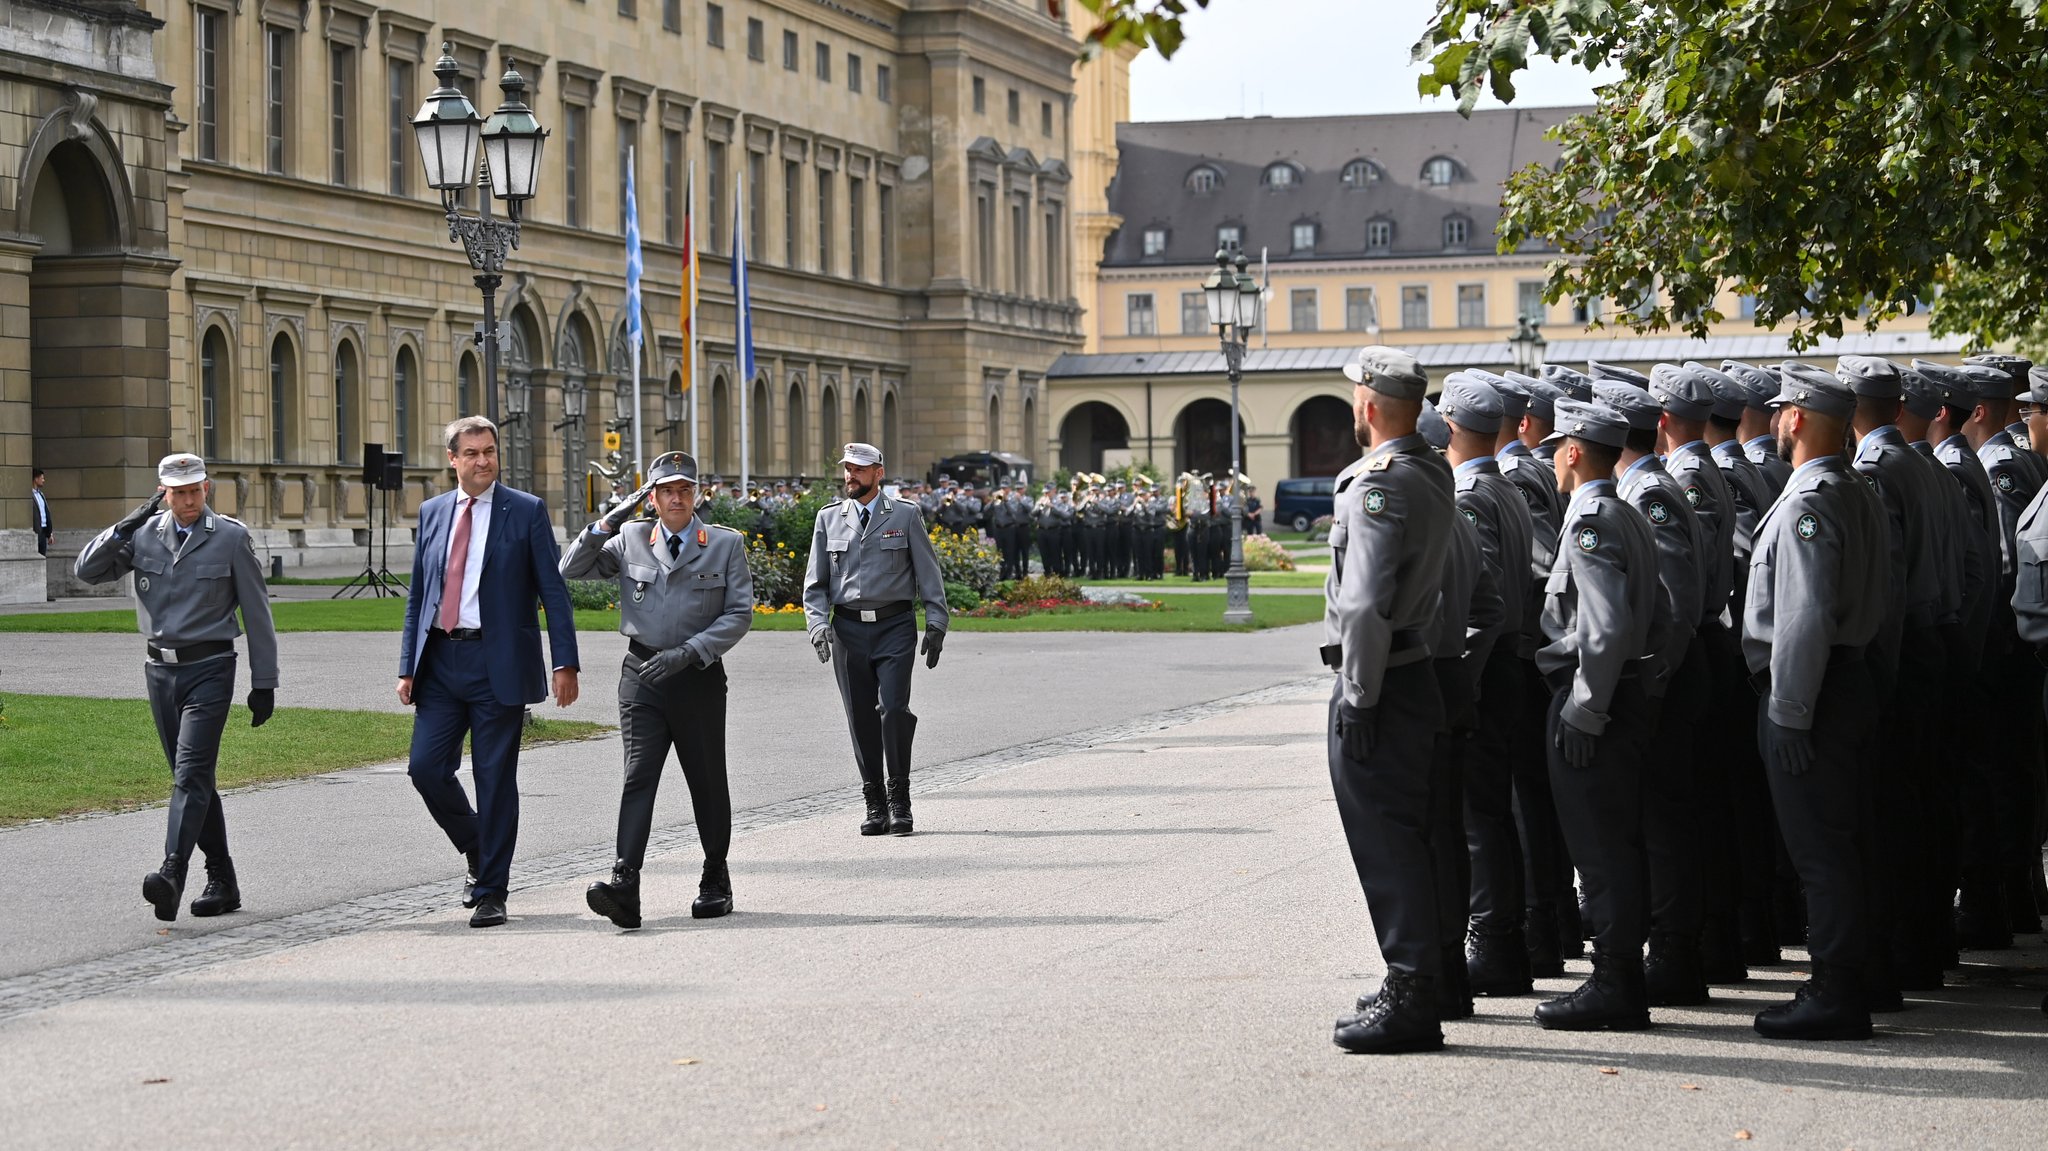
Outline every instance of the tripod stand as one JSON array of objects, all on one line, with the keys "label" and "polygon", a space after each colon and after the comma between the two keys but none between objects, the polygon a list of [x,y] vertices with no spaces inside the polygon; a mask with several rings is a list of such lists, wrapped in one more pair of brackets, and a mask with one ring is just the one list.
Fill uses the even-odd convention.
[{"label": "tripod stand", "polygon": [[[336,591],[330,599],[340,599],[345,594],[354,599],[367,592],[378,598],[404,596],[407,592],[406,584],[391,573],[388,567],[388,537],[391,515],[390,496],[402,483],[402,459],[396,454],[384,455],[380,445],[365,444],[366,449],[375,448],[380,467],[366,468],[366,472],[374,471],[376,481],[372,489],[377,500],[369,505],[369,518],[375,530],[375,535],[366,535],[366,567],[346,585]],[[378,562],[377,549],[380,538],[383,550],[383,563]],[[381,527],[377,525],[379,503],[383,510]]]}]

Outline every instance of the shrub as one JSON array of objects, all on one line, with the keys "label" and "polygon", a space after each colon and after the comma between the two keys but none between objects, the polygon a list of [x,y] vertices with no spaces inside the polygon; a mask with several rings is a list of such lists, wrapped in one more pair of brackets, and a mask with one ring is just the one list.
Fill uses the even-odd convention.
[{"label": "shrub", "polygon": [[1082,588],[1079,582],[1059,576],[1034,575],[1021,580],[1006,581],[998,585],[993,599],[1005,603],[1026,603],[1042,601],[1079,602],[1082,598]]},{"label": "shrub", "polygon": [[973,590],[978,602],[994,595],[1001,571],[1001,555],[978,535],[962,535],[943,530],[927,529],[932,531],[931,539],[938,558],[942,579],[949,584],[957,583]]},{"label": "shrub", "polygon": [[1333,515],[1324,515],[1315,519],[1311,525],[1307,538],[1309,542],[1326,541],[1330,534],[1333,522]]},{"label": "shrub", "polygon": [[618,586],[615,581],[593,580],[565,580],[572,608],[578,610],[608,610],[618,607]]},{"label": "shrub", "polygon": [[1246,570],[1251,572],[1272,571],[1294,571],[1296,566],[1292,558],[1278,542],[1263,534],[1244,536],[1242,546]]},{"label": "shrub", "polygon": [[751,536],[747,542],[747,558],[756,604],[779,608],[796,602],[801,593],[805,569],[795,553],[779,542],[773,543]]},{"label": "shrub", "polygon": [[944,585],[946,600],[949,609],[956,612],[968,612],[980,607],[984,598],[971,587],[965,584],[948,580]]}]

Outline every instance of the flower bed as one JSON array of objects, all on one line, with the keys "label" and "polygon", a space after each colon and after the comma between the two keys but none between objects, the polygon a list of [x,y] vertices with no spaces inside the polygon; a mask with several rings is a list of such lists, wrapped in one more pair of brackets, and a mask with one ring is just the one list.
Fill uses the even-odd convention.
[{"label": "flower bed", "polygon": [[1263,534],[1246,535],[1241,542],[1246,571],[1253,572],[1292,571],[1296,569],[1295,561],[1278,542]]},{"label": "flower bed", "polygon": [[990,601],[975,609],[957,614],[967,618],[1014,619],[1032,615],[1052,613],[1067,614],[1082,614],[1126,612],[1145,612],[1163,610],[1164,604],[1158,601],[1146,601],[1139,603],[1092,603],[1074,600],[1043,599],[1022,602],[1002,601]]}]

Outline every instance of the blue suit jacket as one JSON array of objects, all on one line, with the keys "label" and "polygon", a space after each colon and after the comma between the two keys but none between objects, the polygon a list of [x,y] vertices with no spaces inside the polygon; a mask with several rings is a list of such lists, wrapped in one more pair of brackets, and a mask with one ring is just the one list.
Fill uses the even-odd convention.
[{"label": "blue suit jacket", "polygon": [[[543,660],[536,604],[545,607],[554,667],[579,668],[572,608],[558,567],[559,552],[543,500],[500,484],[494,486],[492,513],[478,593],[480,623],[495,697],[506,707],[542,702],[548,695],[549,665]],[[455,491],[432,497],[422,505],[401,650],[399,675],[414,676],[441,603],[450,535],[457,506]]]}]

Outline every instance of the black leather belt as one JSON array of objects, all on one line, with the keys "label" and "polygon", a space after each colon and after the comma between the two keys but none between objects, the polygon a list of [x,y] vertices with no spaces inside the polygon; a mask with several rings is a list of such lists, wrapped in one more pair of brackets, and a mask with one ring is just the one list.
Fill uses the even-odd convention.
[{"label": "black leather belt", "polygon": [[660,650],[634,640],[629,640],[629,652],[635,657],[644,661],[653,658]]},{"label": "black leather belt", "polygon": [[481,642],[483,635],[480,628],[460,628],[445,630],[437,628],[430,628],[429,637],[437,637],[459,642]]},{"label": "black leather belt", "polygon": [[174,648],[162,647],[152,644],[146,644],[149,659],[166,664],[183,664],[211,658],[230,653],[234,650],[233,641],[207,641]]},{"label": "black leather belt", "polygon": [[835,621],[856,620],[863,622],[879,622],[910,613],[915,605],[910,601],[898,601],[871,608],[861,608],[848,605],[835,606],[833,614]]},{"label": "black leather belt", "polygon": [[[1428,639],[1420,630],[1395,631],[1390,638],[1388,654],[1384,664],[1386,668],[1400,667],[1419,662],[1429,656]],[[1342,644],[1333,644],[1319,647],[1319,656],[1324,665],[1333,670],[1340,669],[1342,665]]]}]

